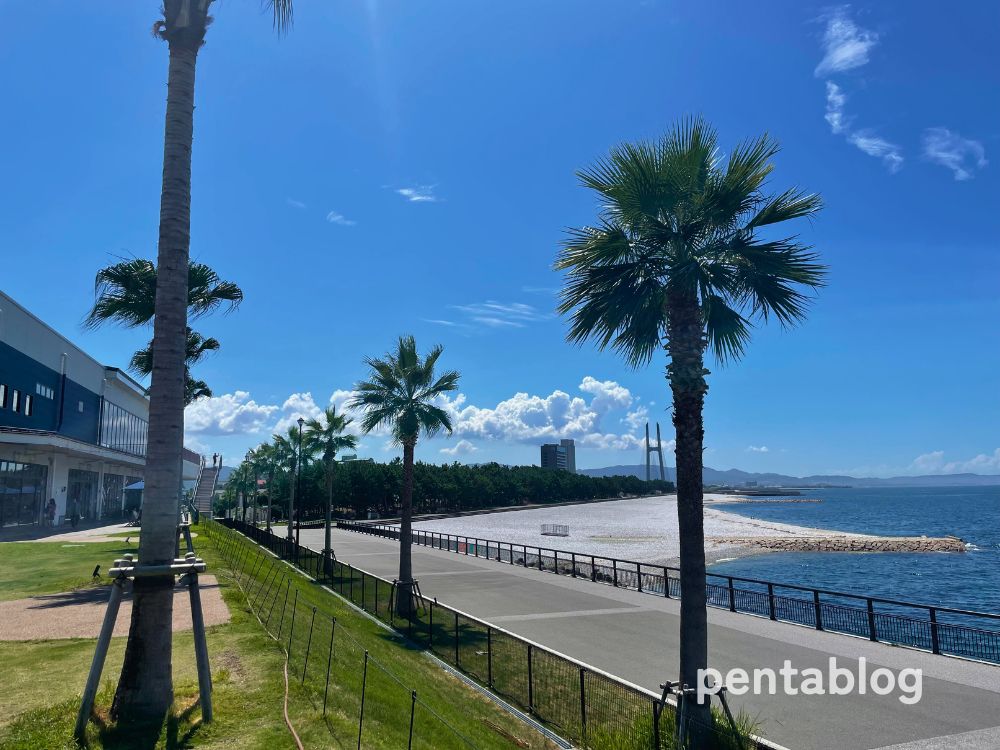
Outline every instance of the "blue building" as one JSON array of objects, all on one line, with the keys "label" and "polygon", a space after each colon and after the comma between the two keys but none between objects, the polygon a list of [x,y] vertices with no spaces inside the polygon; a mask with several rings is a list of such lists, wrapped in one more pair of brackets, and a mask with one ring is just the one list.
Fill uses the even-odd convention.
[{"label": "blue building", "polygon": [[[120,369],[99,363],[9,297],[0,291],[0,527],[43,523],[49,498],[56,502],[56,524],[75,512],[86,521],[123,519],[127,487],[142,480],[147,445],[148,401],[144,388]],[[196,479],[201,461],[200,455],[185,450],[184,479]]]}]

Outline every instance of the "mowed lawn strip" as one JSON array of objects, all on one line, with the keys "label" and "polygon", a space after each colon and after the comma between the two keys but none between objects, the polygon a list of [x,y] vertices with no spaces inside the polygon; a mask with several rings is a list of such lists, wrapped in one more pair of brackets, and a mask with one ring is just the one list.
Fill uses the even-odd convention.
[{"label": "mowed lawn strip", "polygon": [[[479,748],[551,748],[551,743],[442,670],[417,651],[277,561],[290,575],[292,598],[297,587],[300,593],[290,675],[289,714],[306,747],[356,747],[364,650],[370,654],[363,743],[364,748],[405,748],[409,726],[410,689],[416,689],[420,699]],[[174,635],[175,716],[165,725],[158,748],[294,748],[282,716],[284,654],[250,611],[243,593],[206,534],[196,540],[197,551],[217,578],[233,619],[227,624],[209,628],[208,636],[213,675],[215,722],[201,726],[196,702],[198,693],[191,632]],[[4,665],[4,688],[0,693],[0,748],[75,748],[71,735],[80,693],[94,652],[94,639],[0,643],[0,659]],[[0,553],[18,559],[18,569],[5,567],[2,592],[12,598],[66,590],[76,585],[89,585],[90,572],[99,561],[103,569],[129,549],[117,544],[91,543],[84,548],[41,542],[0,545]],[[312,602],[337,618],[338,629],[327,716],[322,716],[322,692],[329,641],[329,622],[316,626],[306,682],[300,680]],[[416,748],[470,747],[418,705],[414,731]],[[97,705],[98,713],[106,718],[124,653],[125,638],[115,638],[112,644]],[[91,749],[130,747],[129,739],[91,723],[88,737]],[[266,571],[263,565],[248,586],[252,594],[260,591]],[[403,686],[374,666],[375,660],[398,678]],[[289,606],[284,627],[284,646],[288,646]],[[37,583],[32,572],[41,569],[49,573]]]}]

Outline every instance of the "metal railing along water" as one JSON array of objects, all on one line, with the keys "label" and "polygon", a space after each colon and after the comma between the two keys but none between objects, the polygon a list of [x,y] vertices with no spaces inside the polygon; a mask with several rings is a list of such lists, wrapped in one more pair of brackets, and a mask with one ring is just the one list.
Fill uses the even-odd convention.
[{"label": "metal railing along water", "polygon": [[[746,578],[708,573],[707,595],[710,606],[829,631],[862,637],[874,641],[1000,664],[1000,614],[977,612]],[[679,568],[541,547],[431,531],[412,530],[412,544],[583,579],[668,598],[680,598]],[[392,524],[339,521],[337,528],[397,540],[400,529]]]},{"label": "metal railing along water", "polygon": [[[676,730],[673,703],[662,701],[662,696],[551,650],[428,597],[415,594],[415,611],[405,618],[396,613],[394,605],[395,583],[374,575],[339,560],[332,560],[332,575],[325,576],[323,554],[235,519],[223,519],[218,523],[241,534],[288,561],[357,606],[405,634],[412,641],[514,705],[521,708],[579,746],[599,750],[623,748],[652,749],[675,747],[670,741]],[[707,731],[716,735],[718,748],[740,747],[724,725],[717,723]],[[774,746],[759,737],[743,740],[744,750],[765,750]]]}]

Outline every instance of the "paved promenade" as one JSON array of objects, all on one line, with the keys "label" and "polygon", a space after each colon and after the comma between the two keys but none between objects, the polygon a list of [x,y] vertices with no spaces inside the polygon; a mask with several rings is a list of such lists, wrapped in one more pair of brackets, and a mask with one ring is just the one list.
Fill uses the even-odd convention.
[{"label": "paved promenade", "polygon": [[[881,665],[891,669],[918,668],[923,669],[923,700],[912,706],[901,703],[896,695],[802,696],[775,695],[732,697],[733,701],[761,719],[764,736],[794,750],[993,750],[1000,748],[1000,667],[967,662],[710,608],[710,664],[718,669],[779,667],[789,658],[796,669],[819,668],[826,674],[829,657],[837,656],[838,666],[857,670],[857,659],[867,657],[870,672]],[[677,673],[678,602],[585,581],[422,547],[413,547],[413,563],[423,594],[651,690]],[[334,545],[338,558],[384,578],[393,579],[398,571],[398,542],[334,530]],[[302,530],[302,543],[319,551],[323,546],[323,530]]]}]

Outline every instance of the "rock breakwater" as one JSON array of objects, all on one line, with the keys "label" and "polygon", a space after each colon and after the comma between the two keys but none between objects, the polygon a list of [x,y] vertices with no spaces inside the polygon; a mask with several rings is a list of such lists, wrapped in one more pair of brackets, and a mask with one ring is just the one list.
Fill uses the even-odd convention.
[{"label": "rock breakwater", "polygon": [[775,551],[810,552],[966,552],[966,545],[964,541],[955,536],[935,537],[885,537],[850,535],[831,535],[826,536],[776,537],[712,537],[707,540],[717,545],[757,547]]}]

